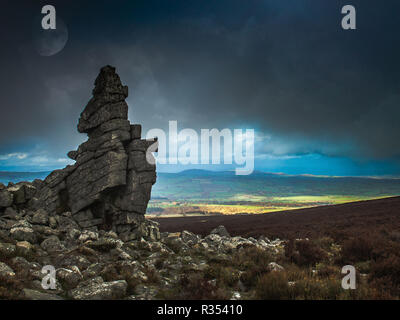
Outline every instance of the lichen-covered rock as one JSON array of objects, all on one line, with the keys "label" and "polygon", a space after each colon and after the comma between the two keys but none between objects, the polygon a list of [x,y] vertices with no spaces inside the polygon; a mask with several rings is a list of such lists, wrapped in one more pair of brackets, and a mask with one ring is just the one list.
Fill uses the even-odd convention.
[{"label": "lichen-covered rock", "polygon": [[6,189],[2,189],[4,190],[0,190],[0,208],[8,207],[12,205],[13,201],[13,195]]},{"label": "lichen-covered rock", "polygon": [[86,230],[82,232],[78,239],[79,241],[83,243],[89,240],[95,241],[98,240],[99,236],[97,232]]},{"label": "lichen-covered rock", "polygon": [[15,185],[8,188],[8,193],[9,191],[12,195],[16,204],[21,204],[25,202],[25,196],[24,185],[20,184],[19,185]]},{"label": "lichen-covered rock", "polygon": [[36,192],[36,187],[35,187],[30,183],[26,182],[23,182],[16,184],[6,189],[12,194],[13,198],[13,202],[17,205],[23,204],[31,199],[32,199]]},{"label": "lichen-covered rock", "polygon": [[12,226],[11,231],[10,229],[10,234],[13,239],[19,241],[27,241],[31,243],[36,243],[37,239],[37,237],[33,229],[31,224],[25,220],[21,220]]},{"label": "lichen-covered rock", "polygon": [[0,279],[11,279],[15,277],[15,274],[13,269],[6,264],[2,262],[0,262]]},{"label": "lichen-covered rock", "polygon": [[18,214],[16,210],[11,207],[8,207],[4,210],[3,217],[13,218],[17,217]]},{"label": "lichen-covered rock", "polygon": [[107,238],[101,238],[98,240],[92,242],[87,245],[90,248],[94,249],[98,251],[107,252],[114,248],[121,247],[123,243],[121,240],[117,240],[112,238]]},{"label": "lichen-covered rock", "polygon": [[62,244],[57,236],[53,235],[43,241],[40,246],[41,246],[42,249],[48,252],[55,252],[63,250],[65,248],[63,244]]},{"label": "lichen-covered rock", "polygon": [[0,256],[3,257],[7,258],[12,257],[16,254],[16,246],[12,244],[8,243],[0,243]]},{"label": "lichen-covered rock", "polygon": [[80,270],[84,270],[91,265],[91,263],[87,257],[83,255],[71,254],[63,254],[58,261],[58,265],[65,268],[70,268],[70,266],[77,266]]},{"label": "lichen-covered rock", "polygon": [[91,279],[95,278],[100,275],[100,274],[104,267],[104,264],[102,263],[94,263],[89,266],[82,272],[84,279]]},{"label": "lichen-covered rock", "polygon": [[229,233],[223,225],[221,225],[211,231],[210,234],[216,234],[223,237],[223,236],[228,237],[230,237],[230,234]]},{"label": "lichen-covered rock", "polygon": [[78,287],[70,291],[70,295],[72,299],[79,300],[105,300],[118,299],[123,297],[126,295],[127,283],[125,280],[120,280],[109,282],[103,282],[103,279],[101,277],[97,277],[86,285]]},{"label": "lichen-covered rock", "polygon": [[67,290],[75,288],[79,283],[79,282],[83,280],[83,277],[78,267],[77,266],[73,266],[69,268],[61,268],[57,270],[56,275],[57,278],[60,282]]},{"label": "lichen-covered rock", "polygon": [[35,224],[48,225],[49,220],[48,213],[43,209],[38,209],[34,214],[32,218],[32,223]]},{"label": "lichen-covered rock", "polygon": [[19,256],[28,257],[29,257],[33,256],[34,252],[34,247],[30,242],[24,241],[19,241],[21,242],[17,242],[15,248],[16,246],[16,252]]},{"label": "lichen-covered rock", "polygon": [[72,229],[77,229],[79,230],[80,228],[77,222],[73,219],[69,217],[65,216],[56,216],[56,218],[55,218],[60,230],[66,231],[67,232]]},{"label": "lichen-covered rock", "polygon": [[283,267],[275,262],[270,262],[268,265],[268,270],[272,272],[277,272],[284,271],[284,267]]},{"label": "lichen-covered rock", "polygon": [[181,235],[182,241],[188,244],[193,245],[197,244],[199,242],[200,238],[199,236],[192,233],[193,232],[186,231],[182,231]]}]

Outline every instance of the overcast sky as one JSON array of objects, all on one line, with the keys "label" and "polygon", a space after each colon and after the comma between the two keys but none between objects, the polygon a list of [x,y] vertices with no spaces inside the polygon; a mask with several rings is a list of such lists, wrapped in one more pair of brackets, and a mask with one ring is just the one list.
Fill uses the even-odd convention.
[{"label": "overcast sky", "polygon": [[[254,0],[212,0],[72,1],[17,1],[2,1],[0,36],[1,40],[0,61],[1,67],[0,170],[38,171],[64,167],[68,163],[65,154],[87,139],[76,131],[79,115],[90,98],[94,80],[101,66],[109,64],[115,66],[124,84],[129,86],[129,117],[132,123],[141,123],[146,131],[153,128],[168,128],[168,120],[177,120],[179,129],[252,128],[256,130],[256,169],[275,172],[327,174],[336,175],[400,175],[400,66],[399,61],[400,1],[380,1]],[[41,38],[41,9],[44,4],[53,4],[57,11],[58,26],[68,32],[68,41],[61,51],[51,56],[42,56],[39,45]],[[341,8],[346,4],[355,5],[357,12],[357,30],[344,31],[341,27]],[[51,45],[58,46],[58,39]]]}]

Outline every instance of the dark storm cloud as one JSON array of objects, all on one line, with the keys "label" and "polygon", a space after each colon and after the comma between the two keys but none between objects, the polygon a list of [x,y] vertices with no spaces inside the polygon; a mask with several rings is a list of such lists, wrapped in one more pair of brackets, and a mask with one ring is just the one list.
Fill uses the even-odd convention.
[{"label": "dark storm cloud", "polygon": [[9,8],[2,22],[10,27],[1,30],[3,42],[9,44],[1,53],[2,76],[0,82],[2,92],[0,154],[27,151],[34,145],[40,150],[44,149],[59,158],[86,138],[75,131],[78,117],[89,98],[95,76],[102,65],[115,64],[123,82],[130,87],[130,121],[143,123],[145,130],[157,127],[166,128],[169,120],[178,120],[179,128],[221,128],[254,127],[260,135],[270,137],[262,141],[260,152],[276,154],[302,154],[313,153],[360,158],[398,158],[400,149],[399,106],[400,99],[399,64],[400,48],[398,42],[400,4],[395,1],[351,1],[357,8],[357,31],[343,31],[340,26],[342,1],[235,1],[129,1],[88,1],[82,4],[52,1],[69,30],[69,40],[65,48],[55,56],[41,57],[36,53],[32,44],[32,23],[42,4],[23,4]]}]

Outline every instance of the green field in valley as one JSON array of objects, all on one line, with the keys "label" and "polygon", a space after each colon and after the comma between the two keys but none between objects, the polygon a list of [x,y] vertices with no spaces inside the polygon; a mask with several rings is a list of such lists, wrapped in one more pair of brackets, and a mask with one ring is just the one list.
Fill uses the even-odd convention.
[{"label": "green field in valley", "polygon": [[163,216],[168,216],[202,214],[228,214],[251,213],[263,213],[316,206],[336,204],[394,196],[400,195],[400,179],[367,178],[361,177],[323,177],[296,175],[272,174],[257,172],[248,176],[237,176],[232,172],[217,172],[197,170],[190,170],[179,173],[159,173],[157,182],[152,191],[152,199],[149,204],[148,213]]}]

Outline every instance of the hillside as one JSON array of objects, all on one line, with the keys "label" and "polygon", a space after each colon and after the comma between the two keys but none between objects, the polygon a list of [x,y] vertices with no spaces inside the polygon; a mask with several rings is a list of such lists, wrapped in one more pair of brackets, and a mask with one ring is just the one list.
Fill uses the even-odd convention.
[{"label": "hillside", "polygon": [[197,217],[159,218],[154,220],[160,223],[160,231],[176,232],[187,230],[199,234],[206,235],[214,228],[223,224],[232,235],[249,236],[256,237],[262,235],[273,238],[278,237],[282,239],[294,238],[317,238],[323,236],[330,236],[334,238],[342,238],[367,235],[384,229],[388,232],[400,230],[400,197],[383,199],[355,202],[351,203],[302,209],[255,215],[244,215],[226,216],[222,215]]},{"label": "hillside", "polygon": [[362,200],[367,200],[400,195],[400,179],[393,179],[358,177],[327,177],[303,175],[291,175],[256,172],[248,176],[237,176],[232,172],[218,172],[199,170],[190,170],[179,173],[158,173],[158,179],[152,190],[152,199],[149,204],[147,213],[163,216],[195,215],[204,214],[221,214],[262,213],[351,202]]},{"label": "hillside", "polygon": [[[148,214],[158,216],[186,216],[224,214],[263,213],[338,204],[400,195],[400,179],[356,177],[334,177],[278,174],[274,173],[255,172],[248,176],[236,176],[233,172],[225,171],[187,170],[179,173],[157,173],[157,182],[153,187],[150,201],[147,210]],[[0,182],[6,185],[10,182],[31,181],[38,178],[43,180],[50,172],[0,172]]]}]

